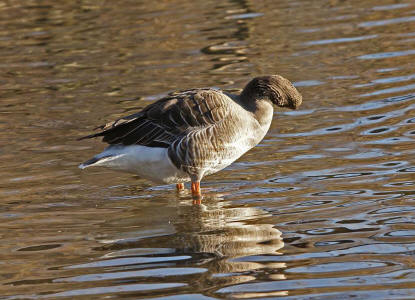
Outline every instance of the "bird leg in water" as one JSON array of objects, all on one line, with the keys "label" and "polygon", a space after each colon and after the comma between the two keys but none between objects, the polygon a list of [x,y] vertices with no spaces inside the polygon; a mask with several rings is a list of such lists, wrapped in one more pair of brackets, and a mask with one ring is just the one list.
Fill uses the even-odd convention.
[{"label": "bird leg in water", "polygon": [[200,183],[198,180],[197,182],[193,182],[191,183],[191,187],[192,195],[195,200],[192,202],[195,204],[201,204],[202,195],[201,192],[200,187]]},{"label": "bird leg in water", "polygon": [[177,183],[176,185],[177,191],[180,191],[184,190],[184,184],[182,183]]}]

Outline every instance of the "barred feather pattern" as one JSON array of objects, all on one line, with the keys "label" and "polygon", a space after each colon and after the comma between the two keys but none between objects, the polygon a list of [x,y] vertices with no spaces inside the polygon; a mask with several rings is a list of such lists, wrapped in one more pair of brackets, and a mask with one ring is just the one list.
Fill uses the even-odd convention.
[{"label": "barred feather pattern", "polygon": [[139,112],[99,127],[100,131],[82,138],[103,137],[103,141],[111,145],[105,150],[79,166],[83,169],[92,166],[100,166],[133,173],[153,181],[163,183],[182,183],[190,180],[195,183],[200,182],[203,176],[211,174],[223,169],[260,142],[268,130],[273,116],[273,105],[293,109],[298,108],[302,102],[302,96],[287,79],[279,75],[254,77],[238,96],[213,89],[195,89],[172,93],[165,97],[147,106]]},{"label": "barred feather pattern", "polygon": [[207,119],[204,124],[210,124],[206,126],[201,126],[196,130],[190,131],[182,137],[174,141],[169,148],[169,156],[176,167],[190,175],[194,181],[198,181],[205,175],[213,174],[229,165],[247,151],[256,145],[263,138],[269,127],[273,111],[271,103],[269,106],[266,125],[262,126],[253,115],[238,104],[230,100],[226,94],[209,93],[204,95],[208,103],[212,102],[211,97],[214,98],[216,103],[221,103],[220,109],[216,110],[212,117]]},{"label": "barred feather pattern", "polygon": [[166,97],[148,106],[138,113],[127,116],[97,128],[102,130],[100,132],[86,136],[80,139],[103,136],[103,142],[110,144],[114,144],[131,145],[136,144],[151,147],[168,147],[178,138],[186,134],[192,130],[211,125],[225,117],[228,104],[220,97],[225,96],[222,92],[211,89],[195,89],[170,94]]},{"label": "barred feather pattern", "polygon": [[83,138],[103,136],[103,141],[109,144],[138,145],[168,148],[168,154],[171,161],[177,168],[189,174],[193,181],[201,180],[203,176],[217,172],[230,164],[255,145],[262,139],[267,131],[272,118],[273,107],[269,103],[266,126],[262,126],[252,112],[248,111],[240,105],[238,96],[230,95],[218,90],[210,89],[195,89],[170,94],[166,97],[146,107],[140,112],[117,120],[99,127],[102,131]]}]

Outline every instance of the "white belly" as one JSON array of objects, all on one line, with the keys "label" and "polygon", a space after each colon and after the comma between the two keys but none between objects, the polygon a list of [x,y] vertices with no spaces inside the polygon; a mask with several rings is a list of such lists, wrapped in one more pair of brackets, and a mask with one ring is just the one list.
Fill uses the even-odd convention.
[{"label": "white belly", "polygon": [[100,166],[131,173],[139,175],[141,177],[148,179],[157,183],[163,183],[170,184],[190,181],[190,177],[184,172],[176,168],[172,163],[168,156],[167,148],[163,148],[149,147],[137,145],[133,145],[129,146],[111,146],[105,149],[102,153],[98,154],[95,158],[103,158],[90,166]]}]

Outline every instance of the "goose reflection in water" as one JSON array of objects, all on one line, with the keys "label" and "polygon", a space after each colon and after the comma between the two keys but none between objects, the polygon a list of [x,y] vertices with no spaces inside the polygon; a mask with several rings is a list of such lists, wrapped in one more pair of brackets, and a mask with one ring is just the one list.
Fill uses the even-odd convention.
[{"label": "goose reflection in water", "polygon": [[[206,201],[201,205],[182,205],[178,207],[178,218],[174,225],[177,232],[174,239],[174,247],[190,254],[195,253],[208,253],[214,257],[209,264],[209,276],[225,285],[245,282],[257,279],[248,272],[265,268],[284,269],[285,263],[269,263],[257,262],[253,256],[265,254],[280,255],[279,250],[283,248],[284,244],[280,231],[270,224],[260,223],[260,219],[272,216],[262,209],[254,207],[226,207],[228,203],[215,200]],[[281,279],[285,279],[283,274],[274,274]]]},{"label": "goose reflection in water", "polygon": [[[146,237],[138,236],[104,242],[107,244],[97,250],[106,251],[103,259],[110,259],[128,258],[129,268],[151,271],[158,267],[162,274],[163,270],[160,264],[171,267],[180,267],[180,269],[203,268],[205,271],[198,275],[196,280],[192,279],[188,284],[204,288],[210,287],[213,283],[223,285],[238,284],[256,279],[253,274],[258,274],[258,270],[266,268],[274,273],[275,279],[285,279],[284,275],[280,274],[280,270],[285,268],[285,263],[277,263],[256,261],[255,256],[265,254],[280,255],[279,251],[284,245],[280,231],[269,224],[260,221],[272,215],[261,209],[253,207],[229,207],[230,203],[217,198],[206,197],[203,205],[192,205],[190,201],[174,202],[175,210],[170,208],[159,212],[158,222],[162,221],[164,234],[157,230],[154,218],[149,218],[145,227],[152,228],[153,232],[158,232],[156,236],[150,236],[146,233],[141,233]],[[138,264],[144,255],[157,255],[163,254],[157,257],[157,265]],[[150,216],[158,215],[150,206],[146,214]],[[185,276],[179,271],[176,276]],[[168,211],[168,216],[162,214]],[[164,227],[169,222],[169,228]],[[111,253],[107,250],[116,250]],[[130,264],[134,262],[134,268]]]},{"label": "goose reflection in water", "polygon": [[[177,232],[175,237],[184,243],[176,246],[183,249],[187,252],[193,252],[212,253],[219,257],[230,256],[235,257],[259,254],[280,254],[276,252],[284,246],[281,236],[281,232],[270,224],[259,224],[254,221],[271,215],[266,212],[258,208],[252,207],[226,207],[224,202],[211,201],[201,205],[182,205],[178,207],[178,219],[173,223]],[[247,224],[251,219],[254,224]]]},{"label": "goose reflection in water", "polygon": [[[202,205],[192,205],[190,200],[179,202],[172,198],[171,205],[158,207],[141,205],[140,210],[143,217],[138,219],[134,216],[120,220],[125,228],[137,228],[148,229],[140,231],[117,232],[115,239],[101,241],[103,245],[93,249],[102,255],[90,262],[65,266],[64,270],[76,276],[57,278],[53,282],[70,284],[71,290],[53,295],[93,294],[102,292],[102,284],[108,291],[117,291],[123,288],[140,293],[147,289],[179,288],[185,286],[198,291],[211,291],[212,287],[236,285],[254,280],[265,271],[274,280],[285,280],[282,270],[286,267],[284,263],[276,263],[269,260],[261,261],[261,254],[280,255],[279,251],[284,245],[280,231],[264,221],[272,215],[261,209],[253,207],[231,207],[230,203],[222,199],[207,197]],[[245,297],[247,293],[231,292],[236,297]],[[80,283],[83,289],[77,289]]]}]

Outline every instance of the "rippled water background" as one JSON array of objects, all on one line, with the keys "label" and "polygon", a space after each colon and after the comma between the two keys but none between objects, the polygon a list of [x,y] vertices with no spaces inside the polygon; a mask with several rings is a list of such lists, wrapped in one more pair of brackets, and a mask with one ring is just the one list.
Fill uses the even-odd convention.
[{"label": "rippled water background", "polygon": [[[415,299],[415,293],[415,146],[415,2],[408,0],[231,1],[32,1],[3,1],[0,6],[0,299],[70,298],[75,299],[211,299],[234,298],[331,299]],[[206,178],[203,183],[205,197],[203,206],[193,206],[189,194],[176,195],[172,186],[155,186],[134,176],[100,169],[80,171],[76,165],[105,147],[98,141],[75,141],[95,126],[137,110],[172,90],[207,86],[238,90],[254,75],[279,73],[292,80],[303,95],[304,103],[299,111],[278,111],[264,141],[225,171]]]}]

